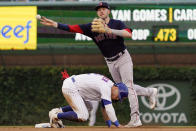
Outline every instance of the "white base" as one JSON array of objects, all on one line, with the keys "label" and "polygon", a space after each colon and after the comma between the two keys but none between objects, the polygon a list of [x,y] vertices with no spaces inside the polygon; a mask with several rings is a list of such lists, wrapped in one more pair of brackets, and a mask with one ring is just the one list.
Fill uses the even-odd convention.
[{"label": "white base", "polygon": [[50,123],[42,123],[38,124],[35,124],[35,128],[51,128],[51,127]]}]

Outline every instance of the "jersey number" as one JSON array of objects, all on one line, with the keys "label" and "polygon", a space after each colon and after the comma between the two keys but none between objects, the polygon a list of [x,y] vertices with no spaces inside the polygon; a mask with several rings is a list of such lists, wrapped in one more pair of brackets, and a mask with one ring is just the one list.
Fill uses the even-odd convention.
[{"label": "jersey number", "polygon": [[104,76],[102,79],[103,81],[108,82],[109,80],[110,79]]}]

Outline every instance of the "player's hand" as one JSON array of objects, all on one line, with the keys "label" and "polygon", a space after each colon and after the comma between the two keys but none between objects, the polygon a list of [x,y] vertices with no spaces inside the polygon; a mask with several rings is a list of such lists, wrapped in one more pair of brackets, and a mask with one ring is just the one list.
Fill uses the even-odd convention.
[{"label": "player's hand", "polygon": [[57,22],[54,21],[50,19],[45,18],[47,17],[42,16],[41,19],[38,20],[42,21],[40,23],[44,25],[49,26],[56,27],[57,29]]},{"label": "player's hand", "polygon": [[103,33],[111,33],[111,29],[105,24],[105,21],[100,18],[96,18],[92,21],[91,30],[92,32]]}]

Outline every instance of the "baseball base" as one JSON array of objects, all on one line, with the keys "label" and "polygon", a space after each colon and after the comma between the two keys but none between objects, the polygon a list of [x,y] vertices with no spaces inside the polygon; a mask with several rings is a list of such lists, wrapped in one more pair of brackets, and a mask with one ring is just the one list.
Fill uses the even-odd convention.
[{"label": "baseball base", "polygon": [[38,124],[35,124],[35,128],[51,128],[51,127],[50,123],[42,123]]}]

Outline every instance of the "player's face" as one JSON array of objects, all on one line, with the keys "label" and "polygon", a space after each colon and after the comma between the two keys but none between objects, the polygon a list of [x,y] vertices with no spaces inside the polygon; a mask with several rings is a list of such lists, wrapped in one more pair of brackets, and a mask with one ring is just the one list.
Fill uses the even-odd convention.
[{"label": "player's face", "polygon": [[111,98],[112,96],[112,100],[117,100],[118,102],[119,98],[119,92],[118,87],[114,86],[113,88]]},{"label": "player's face", "polygon": [[106,8],[100,8],[97,10],[97,14],[99,18],[106,19],[108,16],[109,18],[110,10]]}]

